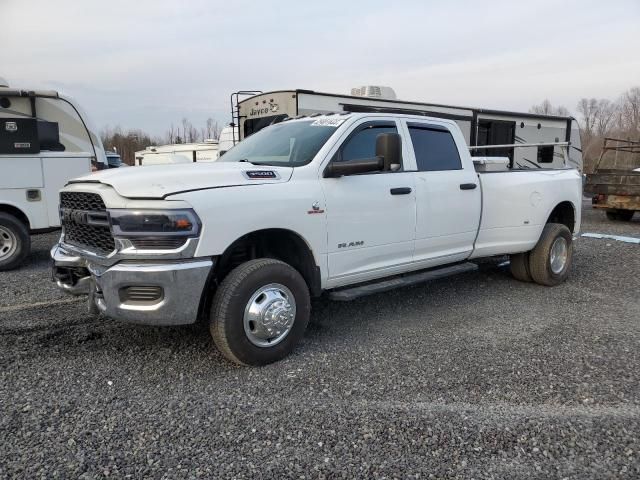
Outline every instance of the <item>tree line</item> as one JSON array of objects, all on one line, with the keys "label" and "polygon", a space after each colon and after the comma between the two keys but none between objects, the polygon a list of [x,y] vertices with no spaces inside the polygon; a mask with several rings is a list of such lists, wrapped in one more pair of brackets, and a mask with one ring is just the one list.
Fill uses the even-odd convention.
[{"label": "tree line", "polygon": [[[627,140],[640,141],[640,87],[633,87],[620,95],[617,99],[613,100],[604,98],[581,98],[576,106],[580,128],[583,159],[585,172],[591,172],[600,155],[605,137]],[[544,100],[541,104],[535,105],[530,109],[531,113],[567,116],[571,113],[565,106],[554,107],[549,100]],[[623,168],[636,167],[640,166],[640,154],[620,153],[616,157],[614,165]],[[612,162],[612,158],[604,157],[603,166]]]},{"label": "tree line", "polygon": [[191,143],[203,142],[209,139],[218,139],[221,131],[220,123],[209,117],[203,126],[197,129],[188,119],[184,118],[177,124],[172,123],[163,136],[153,136],[140,129],[123,129],[119,126],[102,128],[100,134],[104,149],[117,152],[126,164],[135,165],[135,152],[142,150],[149,146],[155,145]]}]

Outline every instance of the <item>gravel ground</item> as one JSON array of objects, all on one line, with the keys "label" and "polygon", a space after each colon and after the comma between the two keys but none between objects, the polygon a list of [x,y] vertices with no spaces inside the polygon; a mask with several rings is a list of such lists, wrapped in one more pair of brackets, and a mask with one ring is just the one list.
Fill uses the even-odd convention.
[{"label": "gravel ground", "polygon": [[[571,279],[556,289],[513,281],[498,259],[483,263],[480,271],[346,303],[315,301],[311,324],[303,343],[289,359],[260,369],[238,368],[221,359],[203,327],[153,328],[127,325],[88,315],[83,303],[60,294],[49,281],[48,250],[56,234],[34,237],[35,254],[27,267],[0,276],[0,476],[28,478],[143,478],[512,478],[637,478],[640,474],[640,263],[639,246],[611,240],[579,238]],[[629,223],[607,222],[603,213],[586,208],[582,231],[640,236],[640,215]]]}]

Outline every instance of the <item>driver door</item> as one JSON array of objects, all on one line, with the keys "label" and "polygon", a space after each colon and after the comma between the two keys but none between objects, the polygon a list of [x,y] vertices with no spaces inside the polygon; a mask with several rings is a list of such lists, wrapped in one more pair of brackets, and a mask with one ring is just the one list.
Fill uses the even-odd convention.
[{"label": "driver door", "polygon": [[[405,159],[409,158],[406,142],[403,138],[402,153],[402,165],[396,171],[363,173],[335,178],[320,178],[325,197],[328,228],[328,283],[330,287],[382,277],[400,270],[412,262],[416,221],[416,205],[414,180],[415,172],[406,172]],[[331,161],[344,161],[375,158],[376,140],[378,133],[401,132],[397,123],[394,119],[385,120],[378,117],[374,120],[364,119],[356,125],[333,156]]]}]

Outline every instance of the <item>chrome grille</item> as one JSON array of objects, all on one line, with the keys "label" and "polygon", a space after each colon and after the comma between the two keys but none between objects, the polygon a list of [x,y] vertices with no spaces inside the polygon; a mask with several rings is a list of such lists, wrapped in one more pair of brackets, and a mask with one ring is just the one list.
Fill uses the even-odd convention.
[{"label": "chrome grille", "polygon": [[82,248],[104,255],[111,253],[116,248],[107,220],[106,208],[102,199],[98,194],[81,192],[60,192],[61,219],[64,230],[64,242]]}]

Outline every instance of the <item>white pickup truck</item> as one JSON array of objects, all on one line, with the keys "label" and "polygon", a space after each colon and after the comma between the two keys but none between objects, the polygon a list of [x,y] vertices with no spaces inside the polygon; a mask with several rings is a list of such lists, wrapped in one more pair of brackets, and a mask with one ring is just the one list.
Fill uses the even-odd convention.
[{"label": "white pickup truck", "polygon": [[412,115],[350,113],[297,118],[273,125],[243,140],[213,164],[170,165],[148,169],[109,170],[71,181],[61,192],[62,237],[52,251],[54,276],[60,288],[75,294],[88,294],[91,307],[107,316],[126,321],[156,325],[188,324],[206,318],[215,344],[227,358],[243,365],[263,365],[285,357],[302,338],[310,316],[310,297],[326,293],[339,301],[476,268],[471,259],[509,254],[514,277],[551,286],[566,280],[572,260],[572,237],[580,230],[581,178],[576,169],[477,171],[458,126],[453,121]]}]

